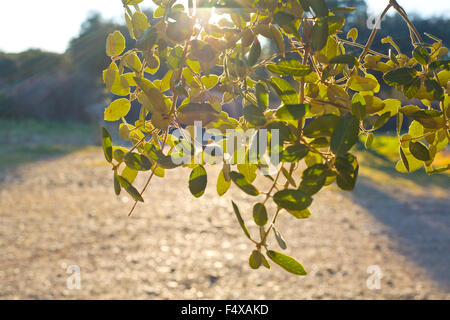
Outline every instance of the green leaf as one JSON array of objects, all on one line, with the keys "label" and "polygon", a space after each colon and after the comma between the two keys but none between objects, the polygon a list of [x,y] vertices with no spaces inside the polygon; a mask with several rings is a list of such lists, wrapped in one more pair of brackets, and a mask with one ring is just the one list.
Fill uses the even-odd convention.
[{"label": "green leaf", "polygon": [[261,266],[262,262],[262,255],[259,251],[255,250],[254,250],[250,256],[249,260],[249,264],[252,269],[257,269]]},{"label": "green leaf", "polygon": [[133,14],[132,19],[133,29],[134,33],[137,38],[141,37],[149,25],[147,17],[144,13],[139,11],[135,11]]},{"label": "green leaf", "polygon": [[374,91],[379,86],[378,82],[374,79],[367,77],[363,77],[356,75],[352,75],[354,76],[351,76],[347,83],[350,89],[361,92],[362,91]]},{"label": "green leaf", "polygon": [[270,28],[271,36],[270,38],[274,40],[280,53],[284,53],[285,51],[285,47],[284,40],[283,36],[281,32],[278,28],[271,24],[270,23]]},{"label": "green leaf", "polygon": [[216,75],[212,75],[212,74],[208,76],[202,76],[201,79],[202,84],[209,90],[216,86],[219,80],[219,77]]},{"label": "green leaf", "polygon": [[307,273],[303,266],[296,260],[293,258],[284,254],[275,251],[269,250],[267,253],[268,257],[274,262],[289,272],[298,275],[306,275]]},{"label": "green leaf", "polygon": [[133,183],[135,180],[138,174],[138,170],[132,169],[126,166],[123,171],[122,170],[121,176],[126,179],[131,183]]},{"label": "green leaf", "polygon": [[306,209],[302,210],[287,210],[288,212],[289,213],[298,219],[306,219],[310,217],[311,215],[311,213],[309,209]]},{"label": "green leaf", "polygon": [[341,30],[344,26],[346,21],[344,17],[340,16],[329,16],[327,17],[328,23],[329,35],[333,35],[339,32],[343,32]]},{"label": "green leaf", "polygon": [[277,229],[274,226],[272,229],[275,237],[277,241],[277,242],[281,249],[286,250],[287,248],[287,247],[286,243],[284,239]]},{"label": "green leaf", "polygon": [[221,170],[219,174],[216,187],[218,195],[221,196],[225,194],[228,190],[231,184],[231,180],[228,180],[228,181],[225,179],[223,170]]},{"label": "green leaf", "polygon": [[275,115],[278,119],[285,120],[298,120],[302,119],[305,115],[307,110],[310,108],[309,104],[292,104],[288,105],[284,105],[277,109]]},{"label": "green leaf", "polygon": [[404,152],[402,147],[400,146],[399,150],[400,154],[401,160],[404,166],[409,173],[410,170],[409,163],[407,158]]},{"label": "green leaf", "polygon": [[414,172],[418,170],[424,166],[424,162],[420,160],[419,160],[412,155],[409,150],[406,146],[403,146],[402,149],[403,154],[408,164],[408,169],[404,166],[403,159],[402,161],[398,161],[395,167],[396,170],[401,173]]},{"label": "green leaf", "polygon": [[256,196],[260,194],[259,193],[258,189],[248,182],[243,174],[233,171],[231,173],[230,171],[230,176],[233,182],[243,191],[248,194],[252,196]]},{"label": "green leaf", "polygon": [[329,10],[334,14],[347,14],[352,12],[355,11],[356,8],[352,7],[340,7],[336,8],[333,8]]},{"label": "green leaf", "polygon": [[267,223],[268,219],[266,207],[261,203],[256,203],[253,208],[253,216],[255,223],[259,226],[263,226]]},{"label": "green leaf", "polygon": [[186,40],[190,37],[191,33],[189,22],[181,24],[177,22],[169,22],[168,24],[167,22],[166,35],[167,37],[175,42],[180,43]]},{"label": "green leaf", "polygon": [[267,69],[272,72],[284,76],[297,76],[299,77],[308,75],[312,71],[312,67],[308,65],[302,65],[299,61],[294,59],[288,60],[281,60],[275,64],[268,64]]},{"label": "green leaf", "polygon": [[237,218],[239,223],[245,234],[249,239],[251,239],[250,235],[248,231],[247,227],[246,227],[239,210],[236,204],[232,201],[232,204],[234,212]]},{"label": "green leaf", "polygon": [[351,115],[346,115],[340,120],[336,128],[331,137],[330,147],[333,153],[337,155],[342,155],[351,149],[351,148],[357,141],[359,133],[359,126],[360,122],[355,116]]},{"label": "green leaf", "polygon": [[256,37],[250,49],[250,50],[248,58],[248,65],[251,66],[255,65],[261,54],[261,47],[260,43]]},{"label": "green leaf", "polygon": [[202,124],[205,125],[217,119],[219,113],[213,108],[211,104],[207,103],[189,103],[178,109],[179,113],[178,118],[180,123],[186,125],[192,125],[196,121],[202,121]]},{"label": "green leaf", "polygon": [[277,94],[284,103],[289,105],[290,104],[297,104],[298,100],[297,93],[295,89],[285,80],[277,77],[273,77],[270,79],[270,83]]},{"label": "green leaf", "polygon": [[164,178],[165,174],[165,169],[159,166],[158,167],[156,163],[152,168],[152,171],[154,171],[155,176],[159,177]]},{"label": "green leaf", "polygon": [[406,85],[412,82],[416,76],[417,72],[415,69],[407,67],[400,67],[402,68],[395,69],[386,73],[383,77],[384,81],[388,84],[394,86],[402,85]]},{"label": "green leaf", "polygon": [[433,95],[434,100],[437,100],[442,101],[444,98],[444,92],[440,84],[435,80],[426,79],[424,83],[425,83],[426,90]]},{"label": "green leaf", "polygon": [[143,78],[135,77],[134,78],[134,79],[139,88],[144,92],[148,99],[150,103],[159,113],[164,114],[169,112],[170,111],[165,102],[162,93],[148,80]]},{"label": "green leaf", "polygon": [[289,183],[295,188],[297,187],[295,181],[292,176],[287,169],[285,169],[282,165],[281,169],[284,176]]},{"label": "green leaf", "polygon": [[120,150],[119,147],[117,147],[113,149],[113,159],[114,159],[118,162],[123,162],[123,157],[128,150],[127,151],[124,147],[125,150],[123,150],[120,146]]},{"label": "green leaf", "polygon": [[124,160],[127,166],[128,167],[135,170],[142,171],[147,171],[151,169],[152,165],[149,159],[145,156],[137,153],[129,152],[124,155]]},{"label": "green leaf", "polygon": [[107,38],[106,47],[106,52],[109,57],[121,55],[120,54],[124,51],[125,47],[125,39],[122,34],[118,31],[114,31],[114,32],[109,34]]},{"label": "green leaf", "polygon": [[442,112],[434,109],[426,110],[420,108],[417,106],[409,105],[400,109],[400,112],[406,116],[411,118],[421,123],[425,128],[432,129],[438,129],[444,126],[444,121],[442,116]]},{"label": "green leaf", "polygon": [[257,170],[257,166],[254,164],[249,164],[245,163],[247,164],[237,164],[237,168],[239,172],[240,173],[244,175],[247,181],[251,183],[255,180],[257,176],[256,172]]},{"label": "green leaf", "polygon": [[430,64],[430,67],[429,65],[430,70],[434,70],[441,69],[450,70],[450,60],[443,60],[439,61],[435,61]]},{"label": "green leaf", "polygon": [[206,171],[203,166],[199,165],[192,170],[192,171],[189,178],[189,189],[193,196],[197,198],[201,197],[204,193],[207,185],[207,175]]},{"label": "green leaf", "polygon": [[364,119],[366,115],[366,103],[364,98],[361,94],[357,93],[356,92],[352,99],[351,104],[352,102],[352,111],[353,115],[359,119],[360,121],[364,120]]},{"label": "green leaf", "polygon": [[244,117],[246,121],[255,126],[263,126],[265,125],[267,121],[262,110],[258,107],[252,104],[244,107],[242,112]]},{"label": "green leaf", "polygon": [[344,55],[340,55],[332,58],[329,62],[331,64],[345,64],[352,68],[358,63],[358,61],[355,56],[345,54]]},{"label": "green leaf", "polygon": [[129,86],[124,87],[122,83],[121,78],[127,78],[128,73],[121,76],[119,76],[119,72],[115,63],[112,63],[111,66],[103,71],[103,79],[106,86],[113,94],[120,96],[126,96],[130,93],[130,89]]},{"label": "green leaf", "polygon": [[310,0],[299,0],[300,3],[303,10],[307,12],[311,11],[310,10]]},{"label": "green leaf", "polygon": [[356,40],[358,37],[358,33],[359,33],[357,28],[352,28],[347,34],[347,39],[350,39],[351,38],[353,42],[356,42]]},{"label": "green leaf", "polygon": [[137,40],[136,44],[136,48],[143,51],[147,51],[151,50],[156,43],[158,36],[157,29],[155,28],[147,28],[144,32],[142,36]]},{"label": "green leaf", "polygon": [[316,164],[309,167],[303,172],[302,176],[302,180],[300,184],[299,189],[305,193],[311,196],[318,192],[325,184],[327,176],[329,176],[331,173],[330,169],[324,164]]},{"label": "green leaf", "polygon": [[102,144],[105,157],[108,162],[111,162],[112,160],[112,140],[110,135],[106,128],[102,128]]},{"label": "green leaf", "polygon": [[[142,64],[139,58],[136,53],[132,53],[134,54],[129,54],[123,58],[124,65],[135,72],[139,72],[142,66]],[[130,76],[133,76],[134,72],[133,74],[132,72]]]},{"label": "green leaf", "polygon": [[427,49],[423,46],[417,46],[413,51],[413,56],[419,64],[423,65],[427,65],[430,61],[430,54]]},{"label": "green leaf", "polygon": [[430,152],[429,150],[423,143],[419,142],[413,142],[411,141],[409,145],[409,149],[411,153],[415,158],[420,160],[423,161],[427,161],[431,160]]},{"label": "green leaf", "polygon": [[336,128],[340,121],[339,117],[333,114],[325,114],[327,115],[320,116],[314,119],[305,126],[303,133],[306,137],[310,138],[327,137],[331,136]]},{"label": "green leaf", "polygon": [[129,181],[124,178],[120,176],[117,176],[117,178],[121,186],[132,196],[134,200],[142,202],[144,202],[144,200],[140,194],[137,190],[137,189],[133,187]]},{"label": "green leaf", "polygon": [[391,113],[389,112],[385,112],[378,118],[373,126],[373,130],[377,130],[384,126],[388,121],[391,117]]},{"label": "green leaf", "polygon": [[313,48],[316,52],[321,50],[326,46],[328,38],[329,32],[328,26],[328,22],[326,18],[319,18],[314,25],[312,31],[312,42]]},{"label": "green leaf", "polygon": [[410,125],[408,130],[408,134],[413,137],[418,137],[423,135],[424,133],[424,128],[419,122],[414,120]]},{"label": "green leaf", "polygon": [[295,145],[291,145],[287,147],[282,151],[281,156],[281,161],[284,162],[297,162],[304,158],[309,152],[309,148],[305,145],[301,144],[297,144]]},{"label": "green leaf", "polygon": [[145,148],[145,151],[148,156],[154,161],[158,164],[158,166],[164,169],[172,169],[177,167],[181,165],[181,164],[174,163],[171,156],[163,154],[163,152],[153,144],[147,144]]},{"label": "green leaf", "polygon": [[289,141],[293,142],[298,140],[298,132],[294,126],[290,125],[283,121],[279,120],[274,120],[265,126],[268,131],[273,130],[279,130],[280,143],[282,144],[285,141]]},{"label": "green leaf", "polygon": [[258,107],[260,107],[263,111],[266,110],[269,104],[269,93],[266,86],[261,82],[258,82],[255,86],[255,91]]},{"label": "green leaf", "polygon": [[182,47],[180,46],[175,46],[170,52],[169,56],[167,57],[167,61],[169,65],[173,70],[177,70],[181,67],[183,60],[183,55],[184,51]]},{"label": "green leaf", "polygon": [[104,114],[104,120],[107,121],[115,121],[119,120],[127,115],[131,107],[131,104],[129,100],[125,98],[121,98],[114,101],[105,109]]},{"label": "green leaf", "polygon": [[289,210],[303,210],[309,207],[312,202],[312,198],[301,190],[288,189],[284,189],[274,194],[273,199],[276,204],[282,208]]},{"label": "green leaf", "polygon": [[270,269],[270,265],[269,263],[263,254],[261,254],[262,264],[265,268]]},{"label": "green leaf", "polygon": [[355,186],[358,174],[359,168],[356,158],[350,154],[345,155],[337,157],[335,161],[335,166],[338,172],[336,181],[339,187],[344,190],[349,191],[353,190]]},{"label": "green leaf", "polygon": [[374,137],[372,133],[369,133],[366,139],[365,144],[365,148],[368,149],[370,148],[373,142]]},{"label": "green leaf", "polygon": [[310,6],[316,15],[316,16],[321,17],[327,17],[328,15],[328,7],[325,0],[311,0],[313,1],[309,1]]},{"label": "green leaf", "polygon": [[295,20],[295,17],[292,15],[283,11],[278,11],[277,13],[273,15],[273,19],[276,24],[281,25],[286,25]]},{"label": "green leaf", "polygon": [[419,78],[413,78],[412,81],[407,84],[404,85],[403,90],[404,95],[409,99],[413,99],[419,91],[421,86],[421,79]]},{"label": "green leaf", "polygon": [[113,182],[114,180],[114,186],[115,194],[118,195],[120,194],[121,190],[121,186],[119,181],[118,176],[116,171],[114,171]]}]

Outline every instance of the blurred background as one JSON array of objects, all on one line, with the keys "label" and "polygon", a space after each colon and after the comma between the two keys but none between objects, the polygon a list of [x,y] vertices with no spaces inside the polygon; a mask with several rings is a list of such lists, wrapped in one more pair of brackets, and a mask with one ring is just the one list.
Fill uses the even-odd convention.
[{"label": "blurred background", "polygon": [[[58,299],[63,298],[126,298],[319,299],[362,298],[397,299],[450,298],[450,176],[446,174],[427,176],[423,170],[407,175],[396,172],[394,167],[398,157],[398,141],[392,132],[395,124],[388,123],[375,138],[373,146],[367,153],[359,143],[357,152],[362,165],[359,185],[354,193],[343,193],[332,187],[317,198],[313,205],[311,219],[293,222],[289,217],[281,217],[280,230],[288,241],[288,253],[300,260],[309,272],[306,278],[296,278],[279,269],[251,271],[246,262],[252,248],[243,236],[230,210],[230,198],[238,199],[247,218],[251,220],[251,202],[234,189],[221,199],[216,196],[214,184],[217,170],[212,167],[208,190],[203,198],[194,201],[187,188],[188,170],[177,173],[167,172],[166,179],[154,180],[145,200],[129,219],[126,215],[132,203],[126,195],[114,196],[111,171],[104,160],[99,144],[104,109],[113,98],[104,88],[100,73],[111,63],[104,51],[107,34],[118,29],[125,35],[129,48],[134,45],[124,24],[121,0],[73,1],[21,1],[23,9],[13,8],[0,12],[0,140],[0,298]],[[446,47],[450,45],[450,2],[442,0],[400,1],[418,30],[442,39]],[[349,16],[345,31],[355,27],[359,29],[359,42],[365,42],[371,31],[368,27],[386,6],[388,0],[327,0],[329,7],[353,6],[358,9]],[[381,44],[380,39],[391,34],[404,53],[412,50],[407,25],[392,12],[383,21],[372,48],[386,53],[390,46]],[[389,86],[381,90],[383,99],[402,96]],[[375,290],[366,282],[374,275],[380,278],[381,288]],[[73,289],[69,284],[77,274],[74,270],[80,270],[81,287]],[[236,104],[224,107],[231,115],[239,116],[240,106]],[[450,163],[450,151],[445,150],[436,165]],[[152,1],[146,0],[143,7],[150,18],[155,7]],[[268,41],[262,49],[268,56],[274,48]],[[166,71],[162,67],[154,77],[162,76]],[[112,133],[117,134],[116,125],[109,125]],[[144,177],[138,177],[137,185],[143,185]],[[421,103],[403,100],[404,104]]]}]

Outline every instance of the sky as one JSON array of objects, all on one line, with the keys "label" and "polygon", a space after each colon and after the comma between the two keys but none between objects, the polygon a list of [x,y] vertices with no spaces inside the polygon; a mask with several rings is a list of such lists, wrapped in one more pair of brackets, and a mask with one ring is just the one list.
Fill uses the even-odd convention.
[{"label": "sky", "polygon": [[[113,19],[118,22],[123,23],[123,8],[120,0],[21,0],[19,5],[5,7],[0,12],[0,51],[11,52],[20,52],[30,48],[38,48],[43,50],[61,53],[65,51],[70,40],[78,34],[82,23],[91,12],[97,11],[101,13],[104,18]],[[425,16],[440,15],[444,13],[450,17],[450,0],[398,0],[399,4],[403,6],[407,13],[413,13]],[[387,4],[388,0],[368,0],[369,11],[374,14],[379,14]],[[149,4],[153,5],[152,0],[145,0],[143,7]]]}]

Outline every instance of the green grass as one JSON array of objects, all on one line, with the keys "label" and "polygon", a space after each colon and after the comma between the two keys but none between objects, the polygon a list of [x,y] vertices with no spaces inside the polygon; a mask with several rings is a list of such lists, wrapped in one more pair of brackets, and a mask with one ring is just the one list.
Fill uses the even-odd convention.
[{"label": "green grass", "polygon": [[[382,182],[389,178],[389,183],[394,183],[407,180],[421,188],[434,187],[444,189],[450,188],[450,181],[449,172],[438,174],[428,175],[423,168],[412,173],[400,173],[394,168],[399,159],[399,144],[397,136],[385,134],[383,135],[375,135],[372,145],[367,151],[363,144],[364,138],[360,139],[362,143],[358,143],[357,150],[358,158],[362,168],[362,173],[372,179]],[[443,151],[436,156],[435,163],[438,167],[450,162],[450,153],[447,151]]]},{"label": "green grass", "polygon": [[0,166],[5,167],[15,166],[47,157],[62,155],[75,151],[88,144],[92,144],[94,131],[91,125],[80,123],[61,123],[45,121],[27,120],[21,120],[19,121],[0,119]]}]

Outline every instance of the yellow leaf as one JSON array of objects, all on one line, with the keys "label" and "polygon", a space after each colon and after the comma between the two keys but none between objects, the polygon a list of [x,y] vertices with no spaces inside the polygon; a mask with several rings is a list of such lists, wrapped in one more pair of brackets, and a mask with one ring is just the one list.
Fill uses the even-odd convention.
[{"label": "yellow leaf", "polygon": [[122,34],[118,31],[114,31],[114,32],[109,34],[107,38],[106,47],[106,52],[109,57],[121,55],[120,54],[124,51],[125,47],[125,39]]},{"label": "yellow leaf", "polygon": [[136,38],[140,38],[149,25],[148,20],[145,14],[141,12],[137,11],[133,14],[132,21],[133,27],[133,31],[136,37]]},{"label": "yellow leaf", "polygon": [[358,36],[358,29],[356,28],[352,28],[347,34],[347,39],[351,38],[353,42],[355,42]]},{"label": "yellow leaf", "polygon": [[124,98],[121,98],[114,101],[105,109],[104,114],[104,120],[107,121],[116,121],[123,117],[127,115],[130,109],[131,105],[130,101],[129,100]]},{"label": "yellow leaf", "polygon": [[348,84],[349,88],[355,91],[373,91],[380,87],[377,81],[369,77],[365,78],[357,75],[353,75],[349,80],[347,84]]}]

